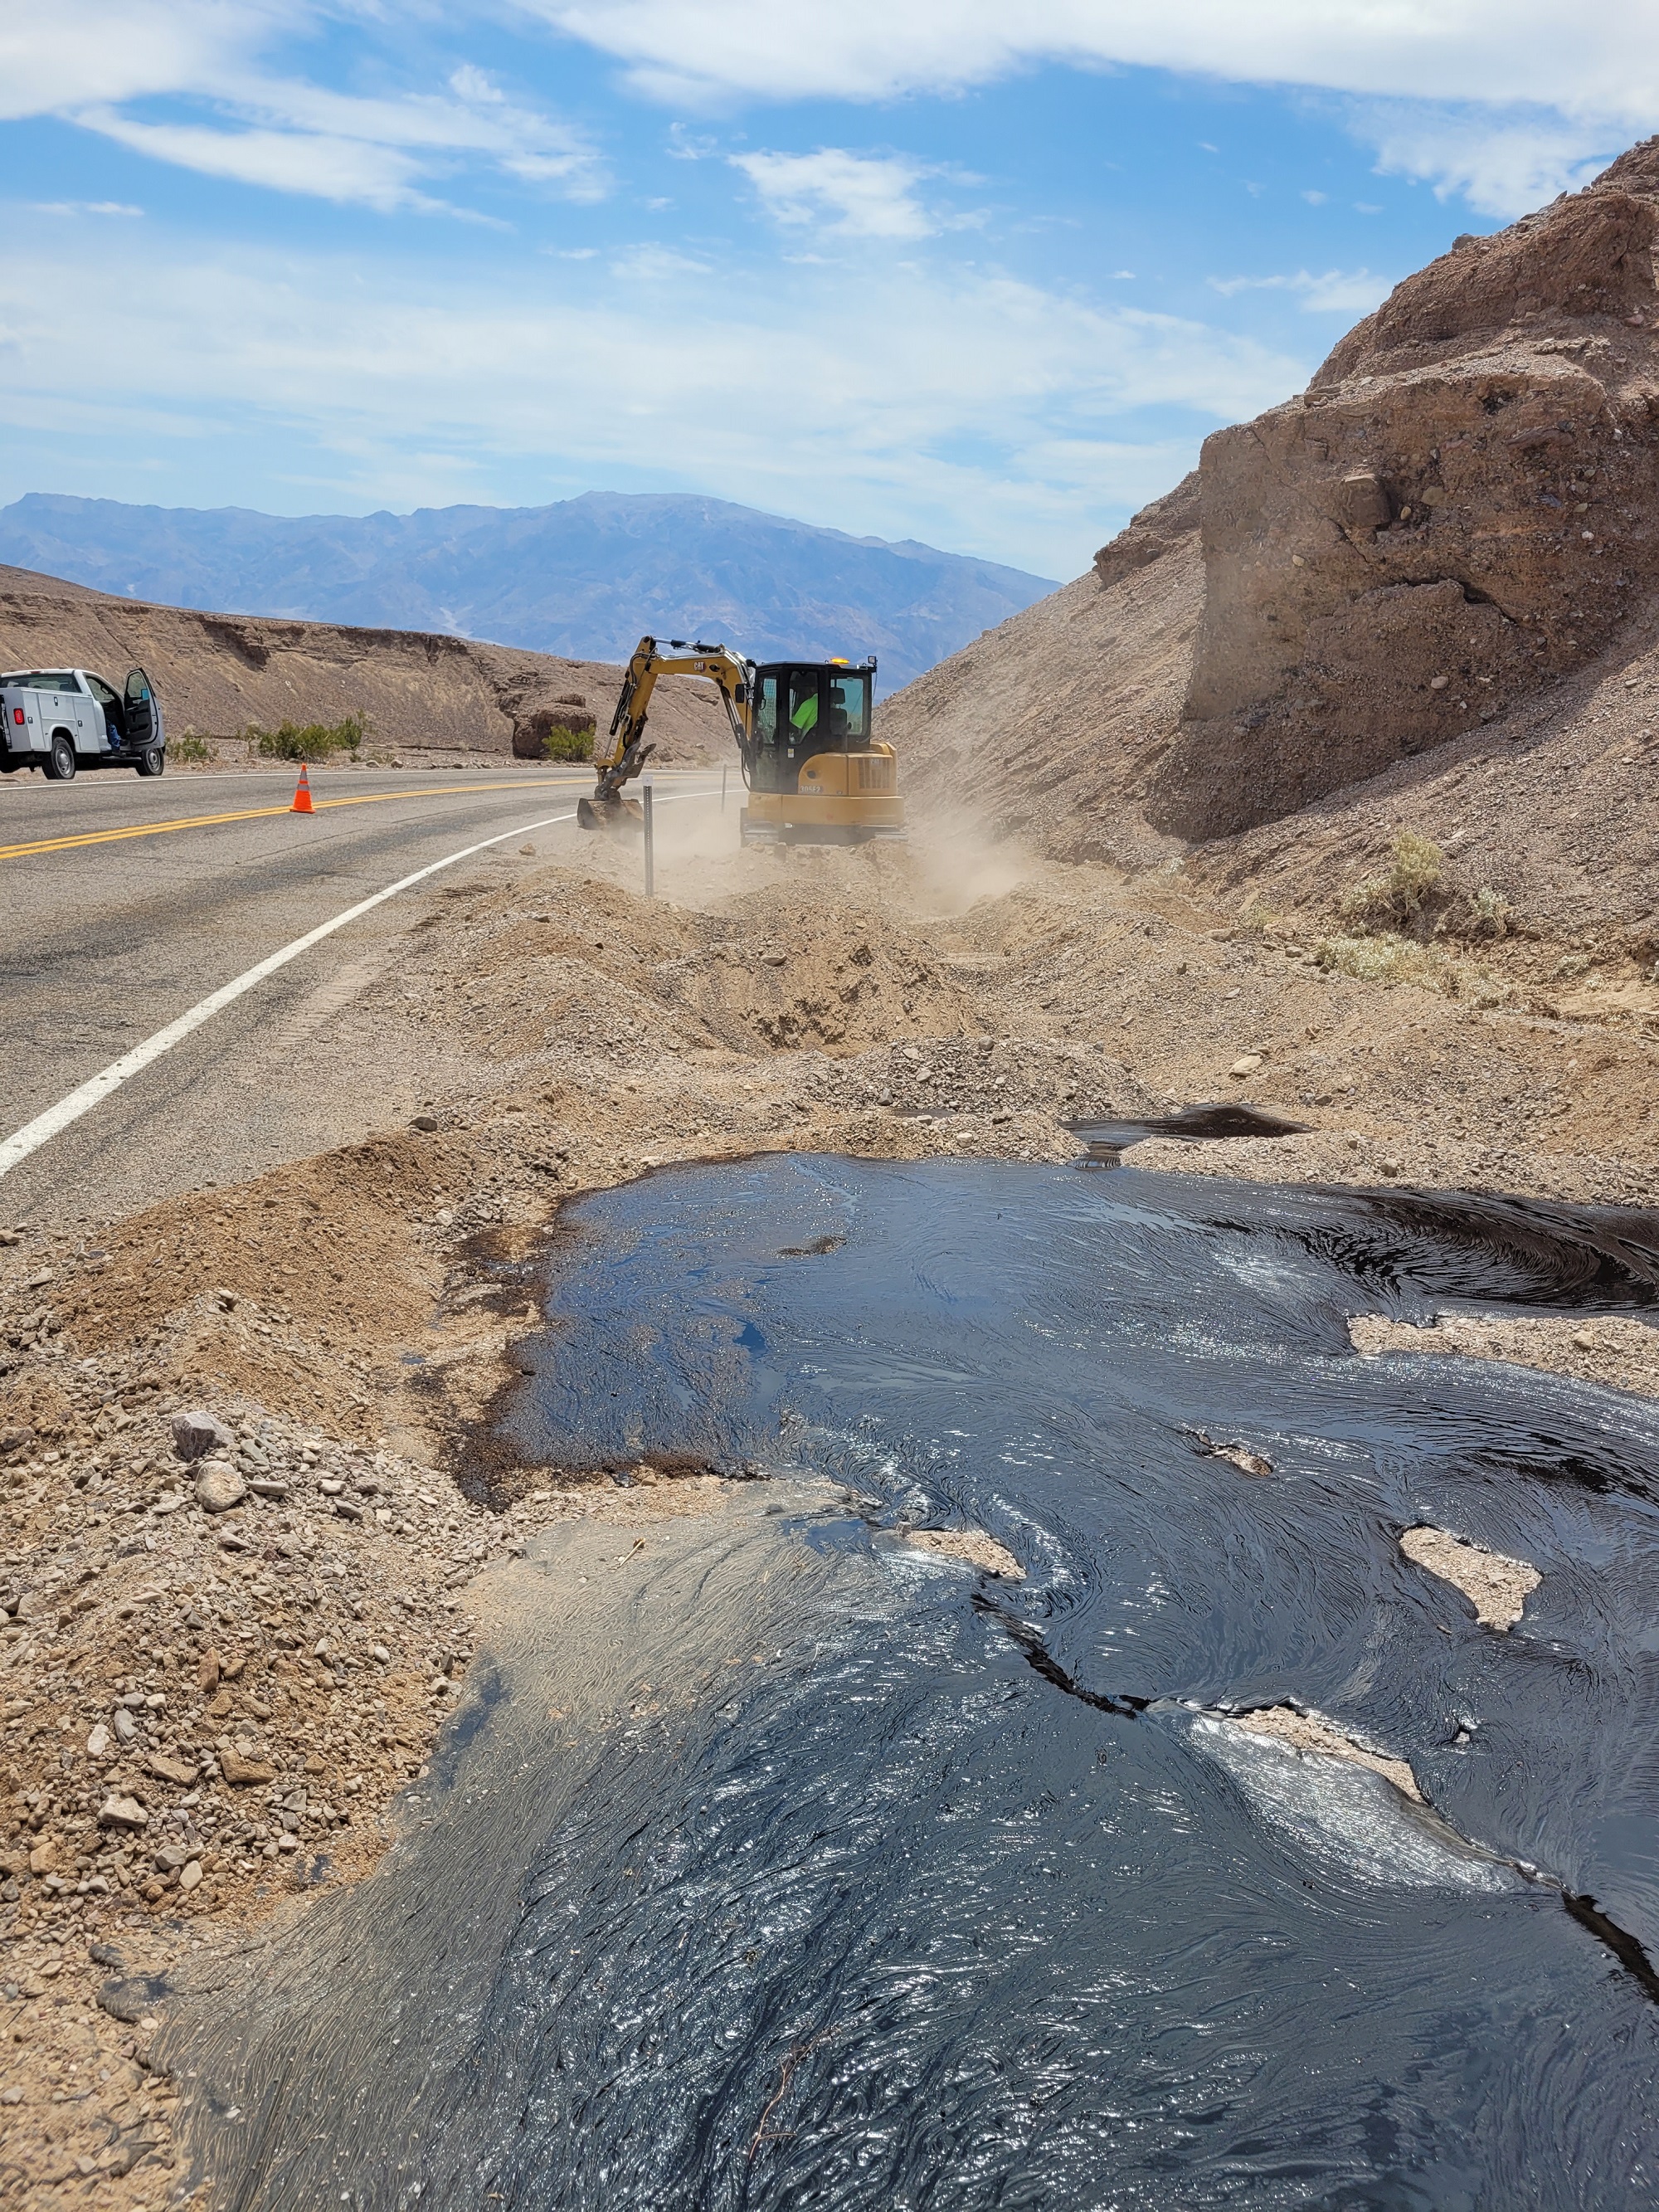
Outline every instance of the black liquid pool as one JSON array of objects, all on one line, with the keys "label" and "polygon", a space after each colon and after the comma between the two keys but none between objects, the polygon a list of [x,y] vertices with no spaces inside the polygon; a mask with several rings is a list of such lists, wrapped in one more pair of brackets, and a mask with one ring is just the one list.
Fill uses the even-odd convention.
[{"label": "black liquid pool", "polygon": [[[200,2072],[194,2145],[234,2207],[823,2208],[1133,2212],[1133,2208],[1620,2208],[1659,2197],[1659,1410],[1644,1401],[1512,1367],[1418,1353],[1358,1358],[1346,1317],[1449,1309],[1659,1312],[1659,1219],[1632,1213],[1045,1167],[775,1158],[663,1175],[584,1202],[558,1252],[545,1333],[512,1419],[526,1459],[617,1466],[658,1453],[766,1473],[723,1581],[714,1549],[672,1572],[613,1561],[623,1621],[615,1724],[583,1731],[505,1644],[453,1728],[411,1837],[380,1875],[271,1944],[253,1979],[174,2031]],[[1544,1578],[1508,1635],[1480,1628],[1460,1594],[1401,1557],[1400,1534],[1425,1521],[1534,1563]],[[1378,1776],[1247,1735],[1218,1715],[1290,1701],[1411,1765],[1430,1807],[1414,1808]],[[902,1525],[988,1530],[1027,1571],[1001,1581],[895,1540]],[[696,1697],[647,1695],[703,1622],[711,1642]],[[549,1572],[542,1640],[580,1640]],[[1273,1470],[1249,1475],[1203,1440],[1239,1438]]]},{"label": "black liquid pool", "polygon": [[1192,1142],[1246,1138],[1276,1138],[1304,1133],[1309,1126],[1242,1102],[1191,1105],[1165,1116],[1138,1119],[1074,1120],[1066,1125],[1087,1145],[1089,1158],[1078,1165],[1116,1164],[1120,1154],[1130,1146],[1157,1137]]}]

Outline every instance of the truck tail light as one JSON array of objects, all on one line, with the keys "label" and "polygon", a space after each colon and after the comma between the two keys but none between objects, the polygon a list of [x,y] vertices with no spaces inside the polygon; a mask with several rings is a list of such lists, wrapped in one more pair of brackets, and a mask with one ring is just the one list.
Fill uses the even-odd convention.
[{"label": "truck tail light", "polygon": [[22,726],[25,722],[25,711],[20,708],[15,708],[13,711],[15,723]]}]

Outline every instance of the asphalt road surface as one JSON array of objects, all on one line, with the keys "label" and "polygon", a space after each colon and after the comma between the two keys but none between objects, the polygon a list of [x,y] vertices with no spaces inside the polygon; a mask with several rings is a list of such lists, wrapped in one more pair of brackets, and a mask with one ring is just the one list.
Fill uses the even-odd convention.
[{"label": "asphalt road surface", "polygon": [[[33,775],[0,780],[0,1139],[10,1135],[222,986],[295,939],[404,877],[464,848],[574,811],[592,774],[515,764],[512,769],[424,772],[312,771],[315,814],[290,813],[296,771],[182,775],[151,781],[107,771],[57,786]],[[105,1217],[179,1189],[239,1178],[343,1134],[335,1111],[307,1111],[319,1085],[301,1048],[327,1017],[394,963],[398,945],[447,887],[499,880],[520,860],[511,842],[463,860],[355,920],[260,982],[0,1178],[0,1224]],[[540,854],[574,853],[580,833],[572,817],[526,833]],[[661,797],[719,788],[705,772],[658,773]],[[414,1100],[365,1098],[343,1123],[374,1127]]]}]

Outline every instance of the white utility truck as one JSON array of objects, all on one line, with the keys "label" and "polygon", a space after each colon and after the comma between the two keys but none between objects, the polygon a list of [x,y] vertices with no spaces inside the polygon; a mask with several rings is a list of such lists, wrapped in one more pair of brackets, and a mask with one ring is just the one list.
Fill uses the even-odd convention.
[{"label": "white utility truck", "polygon": [[132,668],[119,695],[96,673],[81,669],[0,672],[0,714],[4,719],[0,740],[0,774],[38,766],[52,780],[70,781],[80,767],[132,767],[142,776],[160,776],[165,769],[165,738],[161,706],[144,670]]}]

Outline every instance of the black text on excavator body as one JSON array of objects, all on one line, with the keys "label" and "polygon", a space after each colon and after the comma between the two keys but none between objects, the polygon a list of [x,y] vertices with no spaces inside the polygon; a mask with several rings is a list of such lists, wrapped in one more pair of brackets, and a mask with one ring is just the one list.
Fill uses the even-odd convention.
[{"label": "black text on excavator body", "polygon": [[644,739],[649,701],[657,679],[671,674],[703,678],[720,688],[750,797],[739,818],[744,844],[853,844],[905,836],[894,750],[872,736],[875,660],[755,664],[721,646],[670,640],[666,654],[649,636],[641,638],[630,660],[609,733],[594,756],[599,775],[593,795],[578,804],[582,827],[631,830],[641,821],[637,804],[623,797],[623,786],[640,772],[653,749]]}]

